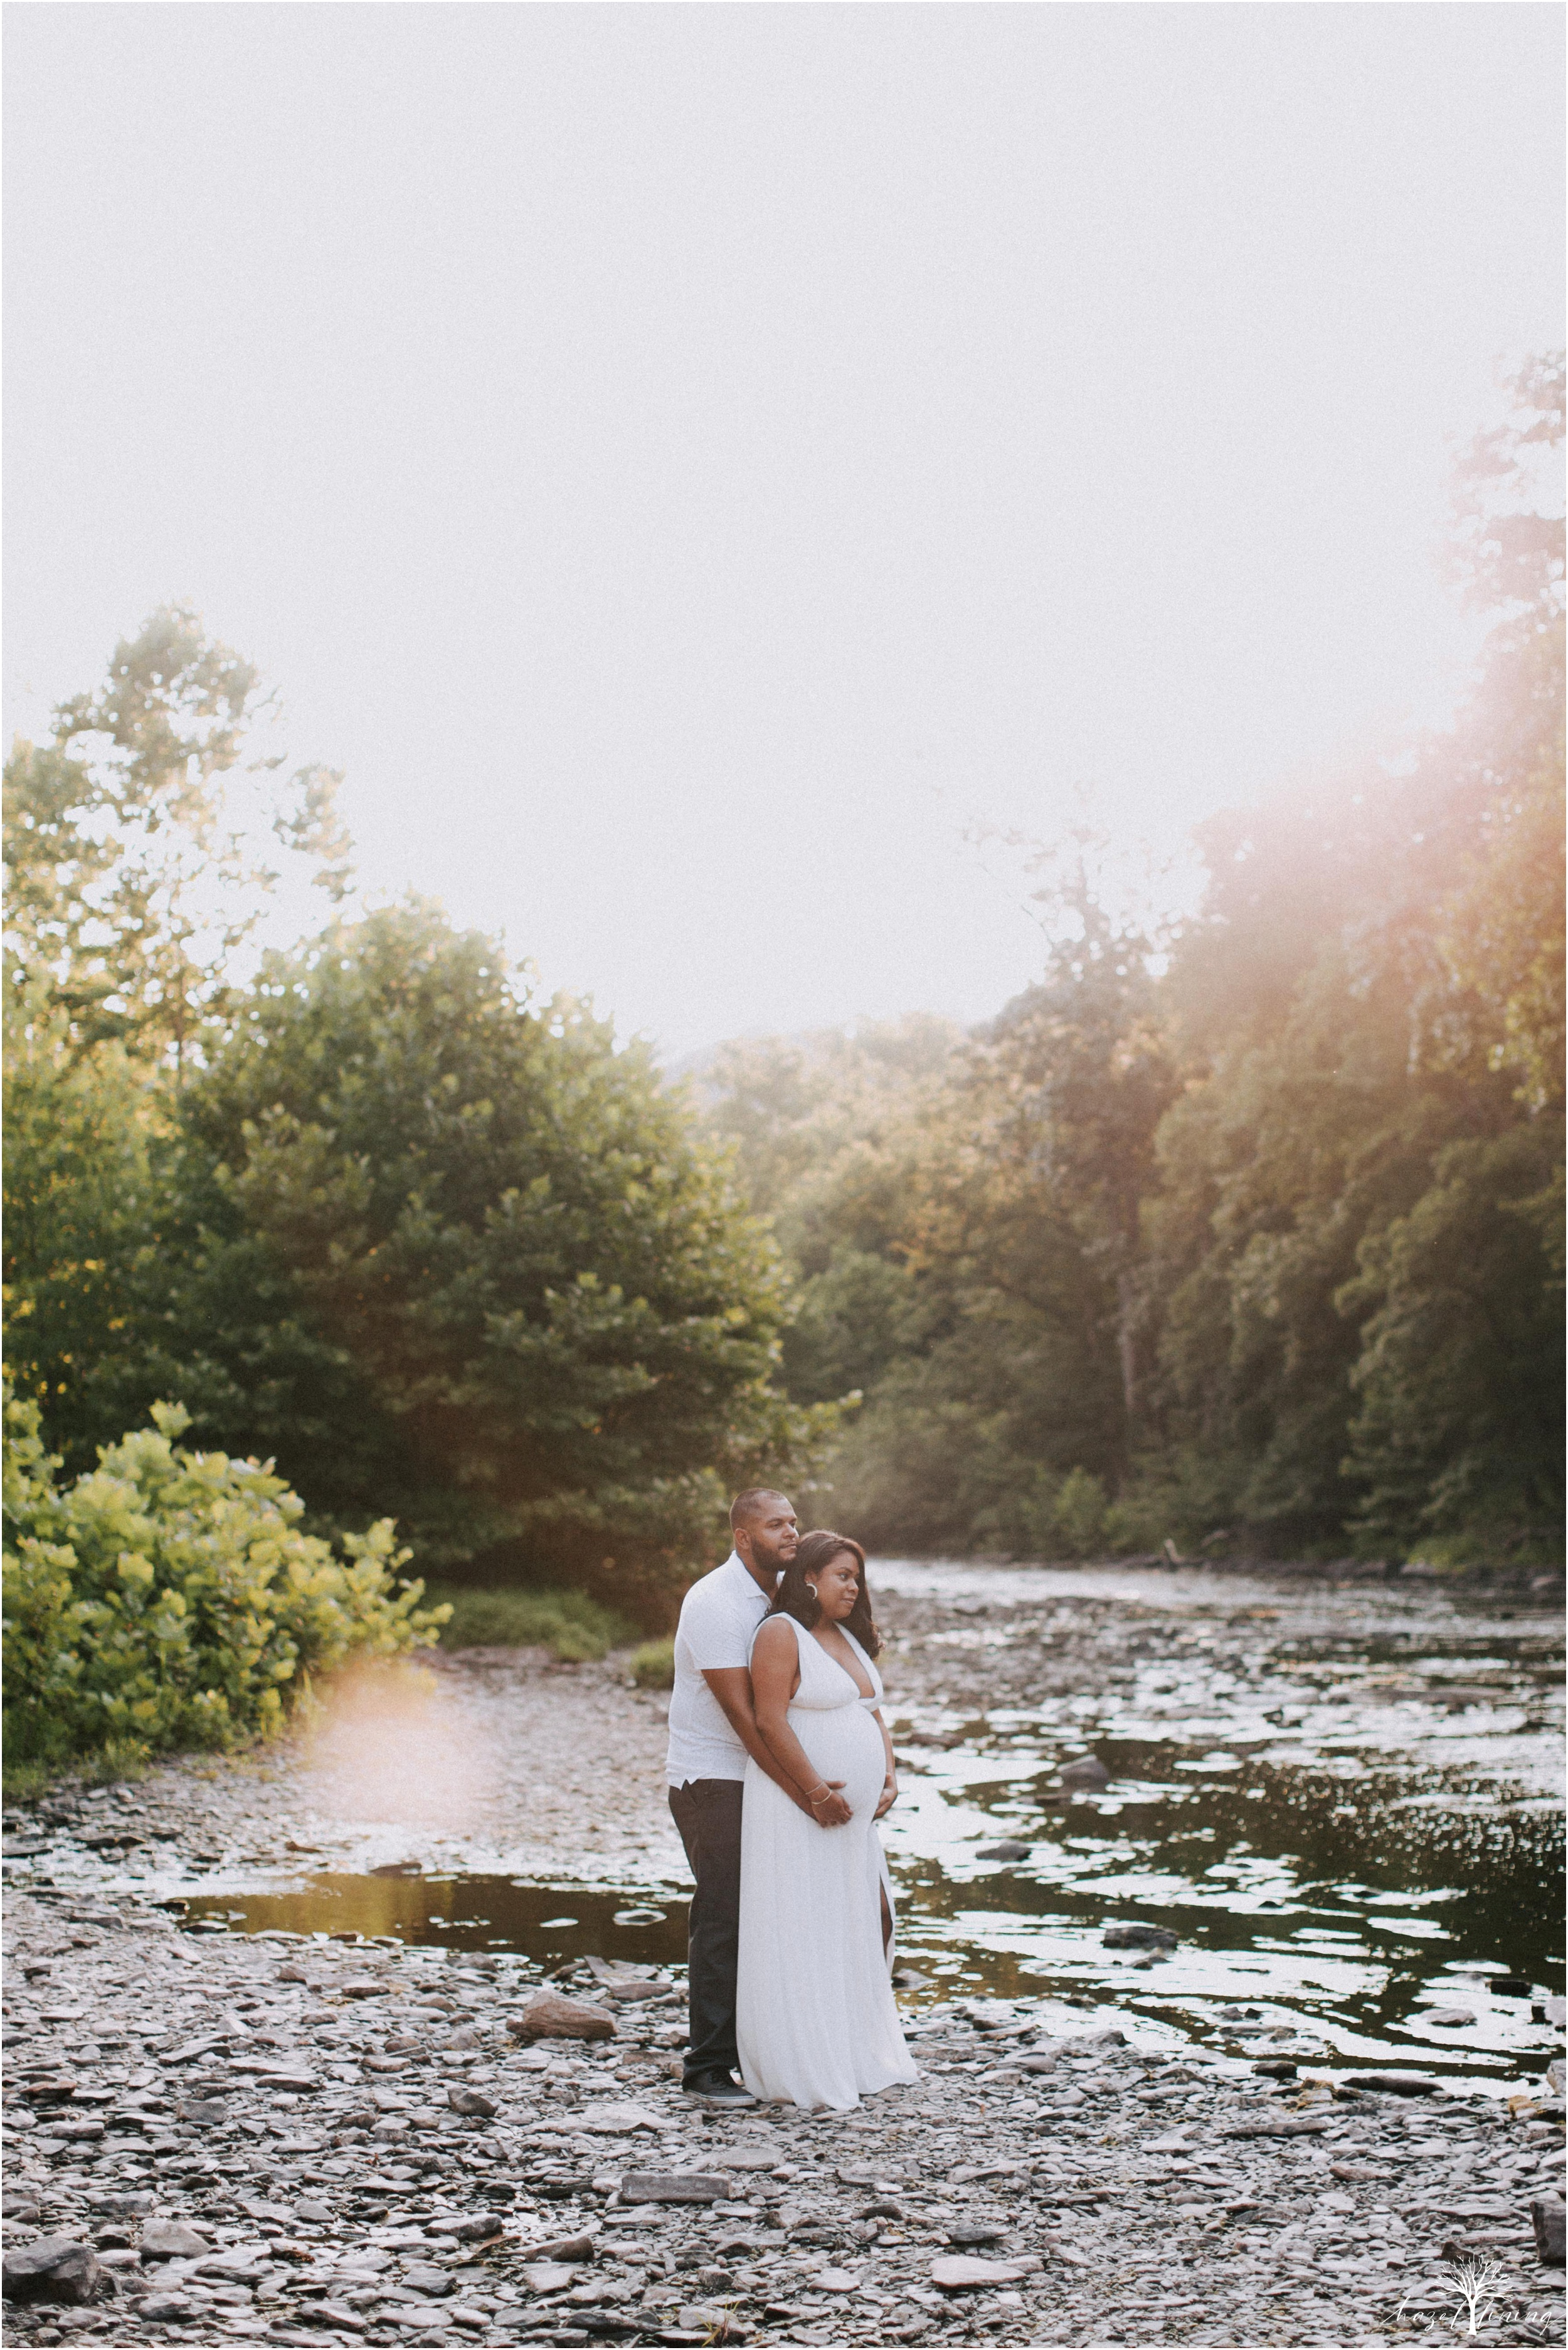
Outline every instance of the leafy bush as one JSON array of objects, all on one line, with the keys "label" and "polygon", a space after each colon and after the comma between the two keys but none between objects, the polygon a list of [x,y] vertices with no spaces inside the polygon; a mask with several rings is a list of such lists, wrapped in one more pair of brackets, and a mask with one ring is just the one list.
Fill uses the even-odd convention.
[{"label": "leafy bush", "polygon": [[442,1646],[454,1648],[475,1646],[545,1646],[562,1661],[590,1661],[631,1640],[635,1627],[623,1617],[575,1589],[475,1588],[444,1584],[431,1586],[431,1597],[445,1604],[450,1612],[441,1636]]},{"label": "leafy bush", "polygon": [[179,1406],[155,1405],[152,1429],[132,1432],[101,1453],[99,1467],[61,1488],[39,1435],[36,1406],[7,1396],[4,1584],[6,1743],[17,1759],[59,1760],[111,1747],[130,1754],[178,1746],[225,1746],[246,1733],[275,1731],[308,1677],[355,1655],[386,1656],[435,1641],[443,1615],[419,1607],[422,1584],[391,1582],[410,1554],[397,1550],[390,1519],[345,1541],[346,1560],[297,1528],[305,1505],[279,1478],[254,1463],[176,1447],[188,1418]]},{"label": "leafy bush", "polygon": [[674,1641],[670,1638],[643,1644],[632,1655],[630,1664],[633,1679],[640,1689],[672,1689],[674,1680]]}]

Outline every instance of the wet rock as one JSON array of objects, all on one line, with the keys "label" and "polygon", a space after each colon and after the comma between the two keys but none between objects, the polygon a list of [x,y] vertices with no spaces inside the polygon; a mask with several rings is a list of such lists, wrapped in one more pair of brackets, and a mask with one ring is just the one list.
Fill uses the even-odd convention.
[{"label": "wet rock", "polygon": [[106,2285],[106,2274],[90,2247],[69,2236],[57,2235],[38,2239],[30,2244],[5,2251],[3,2266],[3,2297],[18,2304],[52,2303],[78,2306],[91,2301]]},{"label": "wet rock", "polygon": [[1012,1840],[1004,1840],[979,1849],[974,1856],[979,1859],[991,1859],[1007,1862],[1020,1861],[1030,1856],[1033,1848],[1033,1845]]},{"label": "wet rock", "polygon": [[545,2037],[592,2041],[611,2039],[615,2033],[614,2019],[604,2008],[543,1989],[533,1995],[522,2011],[506,2018],[506,2030],[511,2036],[529,2043]]},{"label": "wet rock", "polygon": [[1563,2203],[1553,2199],[1538,2199],[1532,2201],[1530,2209],[1538,2256],[1542,2266],[1560,2268],[1563,2266],[1568,2245],[1565,2234],[1568,2213]]},{"label": "wet rock", "polygon": [[1104,1762],[1096,1755],[1088,1754],[1071,1761],[1063,1766],[1059,1773],[1062,1786],[1073,1789],[1102,1789],[1110,1783],[1112,1774]]},{"label": "wet rock", "polygon": [[1115,1949],[1168,1950],[1177,1947],[1179,1938],[1173,1930],[1137,1922],[1108,1925],[1103,1931],[1102,1939],[1105,1947]]},{"label": "wet rock", "polygon": [[1433,2028],[1458,2029],[1471,2027],[1476,2023],[1475,2012],[1456,2006],[1422,2012],[1416,2020]]}]

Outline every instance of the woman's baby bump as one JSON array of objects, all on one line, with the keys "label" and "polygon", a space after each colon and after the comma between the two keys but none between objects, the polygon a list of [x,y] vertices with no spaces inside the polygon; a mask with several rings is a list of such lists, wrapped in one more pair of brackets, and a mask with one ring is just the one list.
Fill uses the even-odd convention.
[{"label": "woman's baby bump", "polygon": [[881,1736],[874,1719],[857,1703],[825,1710],[791,1706],[788,1720],[805,1753],[826,1779],[844,1781],[843,1794],[855,1814],[874,1813],[882,1793],[886,1764]]}]

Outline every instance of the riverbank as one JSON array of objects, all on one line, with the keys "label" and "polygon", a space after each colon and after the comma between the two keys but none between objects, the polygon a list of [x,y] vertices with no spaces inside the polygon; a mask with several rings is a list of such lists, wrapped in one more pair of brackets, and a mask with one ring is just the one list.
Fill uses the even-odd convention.
[{"label": "riverbank", "polygon": [[[679,2005],[601,2005],[611,2039],[521,2045],[513,2039],[535,1970],[434,1952],[187,1933],[131,1904],[44,1903],[21,1896],[7,1920],[18,2049],[7,2162],[8,2245],[57,2236],[93,2248],[99,2299],[11,2314],[11,2338],[481,2343],[949,2341],[1372,2345],[1456,2311],[1456,2258],[1489,2261],[1497,2298],[1480,2339],[1523,2344],[1555,2339],[1562,2274],[1541,2266],[1530,2206],[1557,2187],[1559,2132],[1523,2100],[1330,2092],[1139,2050],[1113,2024],[1063,2038],[1042,2030],[1033,2002],[935,2006],[914,2032],[923,2078],[846,2116],[703,2117],[678,2090]],[[606,1987],[585,1969],[572,1991],[606,2001]],[[986,2263],[955,2283],[954,2257]],[[640,2202],[648,2189],[698,2200]]]},{"label": "riverbank", "polygon": [[[1478,1976],[1464,2026],[1432,2027],[1400,1988],[1362,2089],[1365,1970],[1302,1959],[1324,1886],[1250,1918],[1204,1870],[1260,1858],[1272,1797],[1225,1817],[1253,1783],[1295,1790],[1289,1837],[1312,1811],[1320,1764],[1358,1762],[1358,1805],[1380,1837],[1417,1748],[1422,1786],[1501,1820],[1537,1803],[1551,1623],[1442,1614],[1418,1595],[1340,1595],[1274,1580],[881,1567],[880,1607],[906,1792],[889,1833],[917,1972],[904,2001],[922,2080],[841,2118],[774,2111],[711,2124],[680,2098],[679,1968],[667,1997],[628,2002],[603,1979],[640,1931],[676,1930],[681,1860],[662,1801],[663,1700],[628,1688],[623,1660],[561,1669],[538,1653],[475,1651],[435,1661],[432,1681],[351,1686],[312,1731],[260,1755],[162,1766],[140,1783],[8,1815],[8,2244],[59,2234],[90,2246],[114,2298],[10,2313],[14,2337],[201,2341],[888,2341],[1349,2343],[1405,2340],[1455,2307],[1456,2258],[1494,2262],[1499,2301],[1479,2340],[1555,2339],[1562,2274],[1541,2262],[1530,2209],[1557,2180],[1561,2104],[1541,2075],[1555,2035]],[[410,1903],[467,1879],[591,1888],[535,1948],[437,1947]],[[385,1892],[389,1938],[346,1942],[221,1930],[228,1912],[349,1883]],[[508,2031],[544,1974],[599,2005],[613,2038],[525,2046]],[[1177,1949],[1107,1946],[1106,1914],[1169,1920]],[[702,2202],[637,2203],[634,2172],[682,2173]],[[1109,1757],[1106,1786],[1062,1789],[1060,1764],[1086,1747]],[[155,2252],[159,2216],[197,2231],[183,2251]],[[1441,1905],[1428,1904],[1397,1947],[1418,1952]],[[1002,2269],[965,2284],[940,2264],[964,2257]],[[1161,1880],[1137,1857],[1159,1820]],[[1224,2004],[1240,1966],[1262,1995]],[[553,2241],[587,2257],[531,2259]]]}]

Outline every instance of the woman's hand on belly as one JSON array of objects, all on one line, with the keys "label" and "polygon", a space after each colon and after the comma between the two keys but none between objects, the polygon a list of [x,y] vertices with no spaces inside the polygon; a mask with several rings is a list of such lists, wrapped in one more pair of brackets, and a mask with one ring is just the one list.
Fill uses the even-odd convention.
[{"label": "woman's hand on belly", "polygon": [[802,1751],[825,1782],[842,1792],[832,1805],[821,1803],[813,1813],[822,1825],[844,1825],[852,1817],[870,1820],[884,1787],[885,1760],[880,1736],[865,1715],[848,1706],[833,1710],[791,1709],[790,1720]]}]

